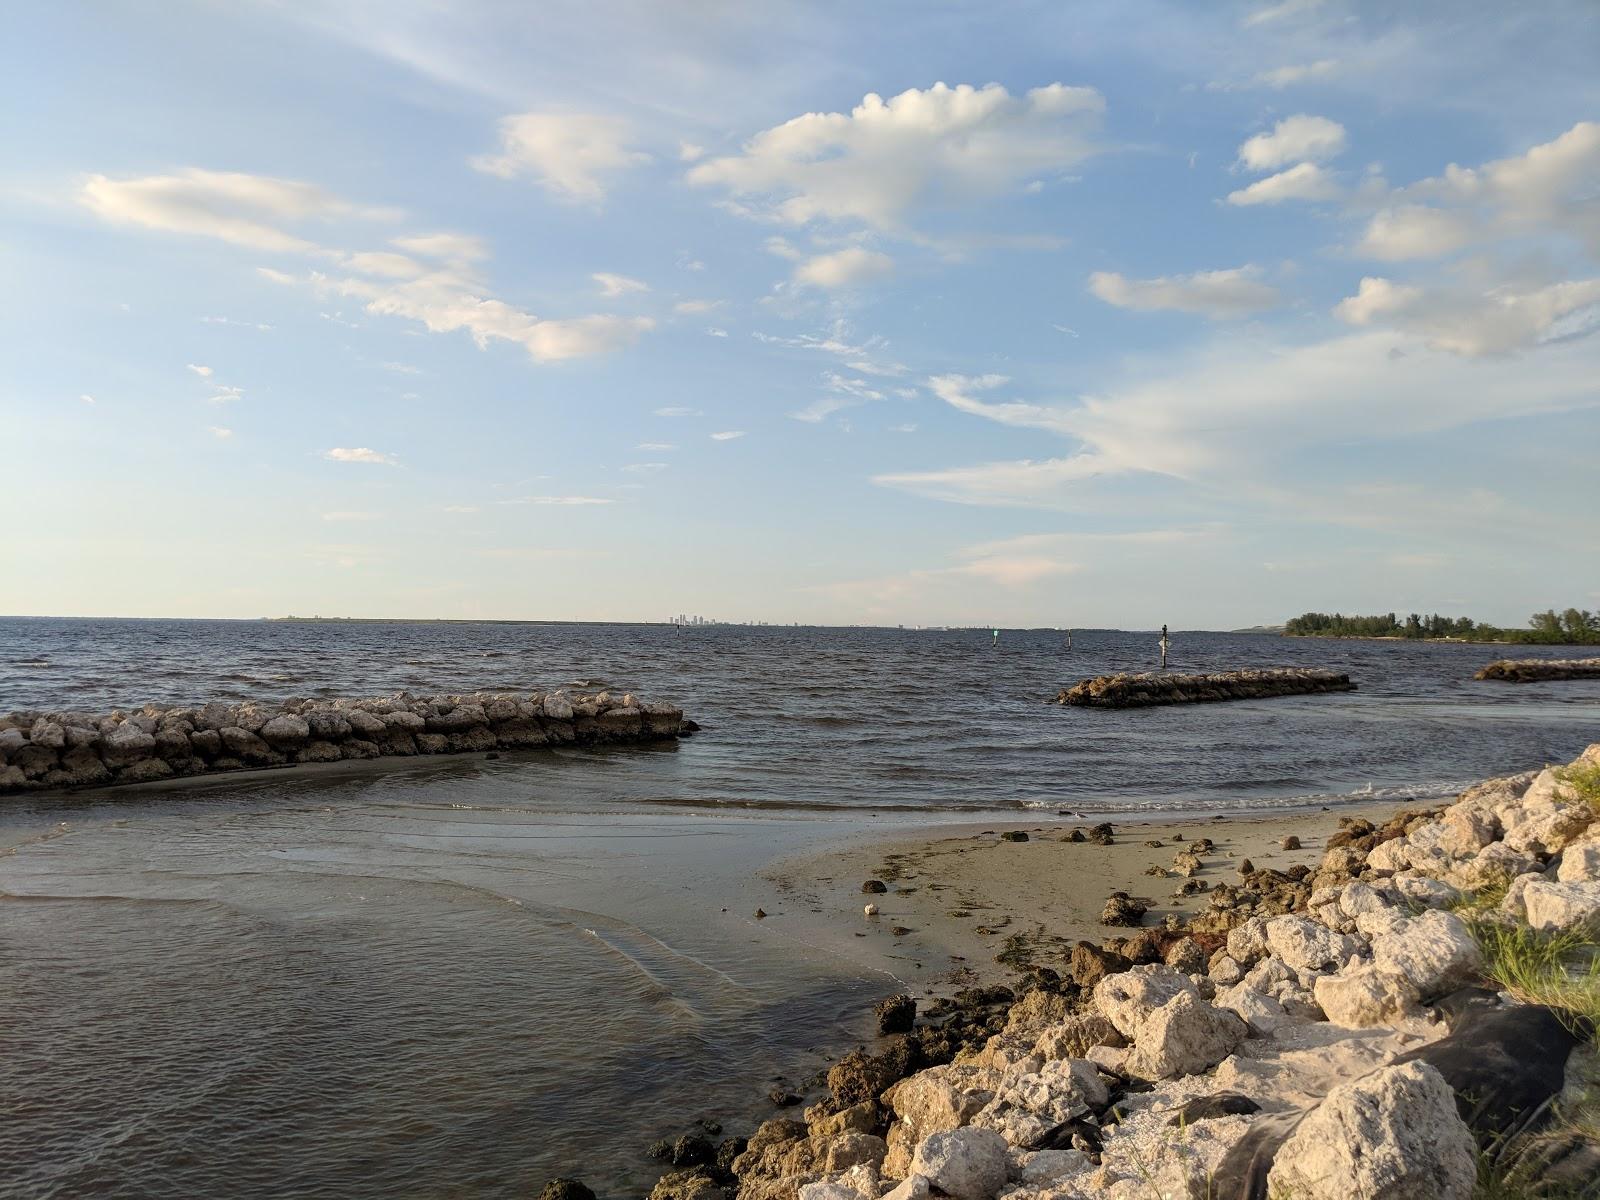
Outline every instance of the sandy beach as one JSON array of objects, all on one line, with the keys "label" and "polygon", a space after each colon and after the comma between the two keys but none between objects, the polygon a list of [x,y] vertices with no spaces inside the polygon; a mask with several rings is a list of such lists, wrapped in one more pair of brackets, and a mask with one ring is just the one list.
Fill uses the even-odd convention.
[{"label": "sandy beach", "polygon": [[[825,941],[835,952],[878,966],[928,993],[978,982],[1005,981],[1016,969],[996,956],[1058,966],[1076,942],[1131,932],[1102,924],[1099,916],[1109,893],[1122,890],[1150,905],[1144,924],[1157,926],[1169,913],[1186,918],[1204,908],[1212,885],[1237,882],[1240,863],[1283,871],[1298,865],[1315,866],[1343,817],[1382,821],[1404,806],[1383,804],[1277,814],[1176,820],[1115,821],[1112,845],[1067,840],[1074,828],[1089,830],[1095,822],[1079,818],[935,827],[856,836],[773,862],[761,875],[773,890],[775,904],[762,903],[770,923],[798,919],[810,928],[808,939]],[[1183,875],[1151,875],[1150,868],[1172,869],[1174,857],[1199,838],[1210,838],[1215,847],[1192,877],[1206,884],[1208,890],[1179,896]],[[888,889],[884,894],[863,894],[867,880],[882,880]],[[1283,841],[1297,836],[1300,849],[1283,850]],[[1005,840],[1002,833],[1026,833],[1027,841]],[[864,914],[869,902],[879,910],[875,917]]]}]

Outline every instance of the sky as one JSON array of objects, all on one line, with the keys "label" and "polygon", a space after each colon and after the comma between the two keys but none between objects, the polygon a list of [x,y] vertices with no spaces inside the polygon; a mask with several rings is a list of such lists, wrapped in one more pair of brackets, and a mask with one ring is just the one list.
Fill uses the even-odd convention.
[{"label": "sky", "polygon": [[370,0],[105,1],[10,6],[0,170],[0,612],[13,614],[662,620],[680,613],[772,622],[1226,628],[1277,622],[1306,610],[1438,612],[1518,625],[1536,608],[1600,605],[1600,9],[1578,2],[1355,4],[1334,0],[1072,3]]}]

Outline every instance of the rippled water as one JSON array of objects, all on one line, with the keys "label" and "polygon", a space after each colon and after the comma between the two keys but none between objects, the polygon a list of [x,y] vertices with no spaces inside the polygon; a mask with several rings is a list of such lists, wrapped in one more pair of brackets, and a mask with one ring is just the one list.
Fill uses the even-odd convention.
[{"label": "rippled water", "polygon": [[562,1170],[624,1195],[647,1180],[643,1144],[694,1116],[745,1117],[749,1098],[859,1034],[862,1002],[923,969],[913,961],[880,963],[817,940],[756,878],[772,855],[818,841],[991,809],[1215,810],[1441,793],[1469,778],[1568,757],[1600,735],[1600,683],[1488,684],[1470,678],[1499,648],[1175,633],[1174,669],[1313,664],[1349,671],[1362,688],[1351,694],[1111,713],[1046,705],[1060,687],[1100,671],[1150,666],[1154,635],[1079,631],[1068,654],[1058,633],[913,631],[516,625],[5,620],[0,620],[0,711],[312,695],[539,687],[586,680],[681,700],[706,732],[676,747],[407,762],[398,769],[314,779],[272,772],[173,791],[8,800],[0,812],[0,1126],[0,1194],[32,1196],[522,1196]]}]

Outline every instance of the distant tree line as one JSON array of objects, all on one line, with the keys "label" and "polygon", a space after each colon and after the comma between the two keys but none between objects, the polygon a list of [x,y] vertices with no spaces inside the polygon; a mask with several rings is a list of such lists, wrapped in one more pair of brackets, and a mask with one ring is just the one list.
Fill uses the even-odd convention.
[{"label": "distant tree line", "polygon": [[1563,644],[1600,644],[1600,613],[1568,607],[1562,614],[1551,610],[1533,614],[1526,629],[1508,629],[1478,623],[1469,618],[1453,618],[1435,614],[1426,617],[1413,613],[1400,620],[1396,613],[1365,616],[1309,612],[1285,622],[1284,633],[1291,636],[1360,637],[1379,637],[1421,640],[1446,638],[1469,641]]}]

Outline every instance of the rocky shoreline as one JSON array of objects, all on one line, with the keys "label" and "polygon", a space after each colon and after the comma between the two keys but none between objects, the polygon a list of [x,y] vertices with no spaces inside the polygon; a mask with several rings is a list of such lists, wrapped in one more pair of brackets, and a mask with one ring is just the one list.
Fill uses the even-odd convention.
[{"label": "rocky shoreline", "polygon": [[1230,701],[1356,690],[1356,686],[1347,674],[1321,669],[1284,668],[1280,669],[1251,669],[1207,674],[1143,673],[1105,675],[1088,679],[1058,693],[1056,701],[1060,705],[1121,708],[1187,703]]},{"label": "rocky shoreline", "polygon": [[405,693],[366,699],[293,699],[274,704],[212,702],[199,707],[153,707],[105,713],[15,711],[0,717],[0,794],[155,782],[174,778],[289,765],[394,757],[529,749],[547,746],[639,743],[676,738],[699,729],[675,704],[645,701],[630,693],[557,691],[480,693],[423,697]]},{"label": "rocky shoreline", "polygon": [[1554,659],[1498,660],[1489,664],[1476,673],[1474,679],[1520,682],[1554,681],[1587,678],[1600,678],[1600,657],[1585,659]]},{"label": "rocky shoreline", "polygon": [[[1566,767],[1490,780],[1466,790],[1451,805],[1374,820],[1345,817],[1317,863],[1278,870],[1231,863],[1237,883],[1194,881],[1207,895],[1202,912],[1157,923],[1112,895],[1107,911],[1130,926],[1125,935],[1076,944],[1056,968],[1022,962],[1016,984],[974,987],[920,1006],[912,996],[895,996],[878,1008],[882,1040],[834,1063],[800,1117],[778,1116],[742,1138],[691,1134],[657,1148],[670,1165],[651,1200],[913,1200],[942,1195],[964,1200],[1139,1200],[1158,1197],[1436,1200],[1596,1194],[1600,1168],[1600,1060],[1592,1043],[1600,993],[1594,943],[1600,928],[1600,744]],[[1173,874],[1188,876],[1220,865],[1205,838],[1174,846]],[[584,1200],[588,1190],[572,1179],[547,1188],[547,1200]]]}]

